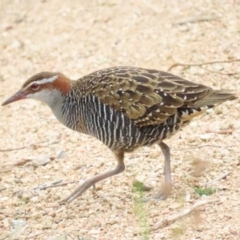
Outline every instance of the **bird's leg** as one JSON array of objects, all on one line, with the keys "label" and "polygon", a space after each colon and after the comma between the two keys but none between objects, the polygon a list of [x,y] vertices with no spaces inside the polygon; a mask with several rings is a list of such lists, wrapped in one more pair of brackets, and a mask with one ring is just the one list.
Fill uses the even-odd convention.
[{"label": "bird's leg", "polygon": [[165,182],[161,187],[160,191],[153,197],[154,199],[163,200],[167,198],[171,191],[172,187],[171,171],[170,160],[170,149],[167,144],[166,144],[163,142],[162,141],[159,145],[163,154],[164,158],[164,168]]},{"label": "bird's leg", "polygon": [[92,186],[93,186],[98,182],[107,178],[115,175],[120,173],[124,171],[125,167],[124,162],[124,152],[114,152],[115,155],[117,159],[118,163],[115,169],[97,175],[93,177],[88,179],[81,185],[69,196],[63,200],[61,201],[70,203],[71,202],[75,199],[82,195],[86,190]]},{"label": "bird's leg", "polygon": [[165,183],[161,186],[160,190],[155,196],[141,199],[139,199],[136,201],[143,202],[147,202],[152,199],[159,200],[163,200],[167,198],[171,191],[172,187],[171,171],[170,162],[170,149],[166,143],[160,142],[159,145],[161,149],[164,156],[164,167]]}]

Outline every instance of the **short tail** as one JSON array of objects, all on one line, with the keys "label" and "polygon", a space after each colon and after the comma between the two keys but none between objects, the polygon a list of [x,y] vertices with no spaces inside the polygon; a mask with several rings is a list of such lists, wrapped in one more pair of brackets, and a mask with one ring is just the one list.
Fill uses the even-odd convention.
[{"label": "short tail", "polygon": [[178,111],[183,121],[188,121],[197,116],[198,116],[203,113],[208,109],[218,105],[228,100],[232,100],[236,98],[238,94],[235,92],[231,90],[214,90],[190,106],[184,107],[179,108]]},{"label": "short tail", "polygon": [[233,90],[213,90],[213,91],[198,101],[194,103],[194,106],[197,107],[202,107],[204,106],[213,107],[222,103],[228,100],[232,100],[237,98],[237,95],[235,91]]}]

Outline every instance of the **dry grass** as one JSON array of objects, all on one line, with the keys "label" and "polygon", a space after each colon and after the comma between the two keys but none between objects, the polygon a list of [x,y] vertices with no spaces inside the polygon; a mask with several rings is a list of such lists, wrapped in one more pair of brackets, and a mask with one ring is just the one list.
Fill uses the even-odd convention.
[{"label": "dry grass", "polygon": [[[153,186],[152,190],[143,194],[147,196],[156,192],[163,178],[163,160],[158,147],[143,148],[126,156],[126,172],[98,184],[96,192],[88,191],[80,198],[65,207],[58,202],[77,187],[77,183],[45,188],[40,186],[83,180],[97,173],[113,167],[115,163],[111,152],[95,139],[71,131],[60,125],[53,117],[49,109],[41,103],[29,100],[16,103],[1,109],[0,120],[0,239],[80,239],[84,240],[147,239],[239,239],[240,231],[240,150],[240,100],[228,102],[198,118],[182,131],[167,141],[172,148],[172,166],[175,187],[170,197],[166,201],[144,203],[141,207],[144,214],[134,210],[136,206],[132,184],[135,178],[144,179],[147,186]],[[154,0],[131,1],[101,0],[92,1],[74,0],[64,1],[54,0],[31,1],[27,0],[1,0],[0,15],[0,53],[0,102],[18,90],[25,79],[35,73],[43,70],[60,71],[74,79],[95,70],[116,65],[128,65],[165,70],[176,62],[185,63],[196,63],[240,58],[240,0],[201,0],[197,1],[183,0],[158,1]],[[240,72],[239,62],[186,67],[178,66],[170,71],[186,78],[218,88],[240,89],[240,74],[230,75],[224,74]],[[141,217],[146,223],[146,228],[152,228],[160,221],[179,214],[201,200],[211,202],[199,209],[195,214],[200,221],[196,221],[194,216],[185,216],[173,224],[151,232],[145,229],[147,234],[142,234]],[[194,191],[194,187],[204,187],[208,183],[212,183],[207,186],[218,190],[212,196],[200,197]],[[38,166],[31,160],[46,155],[50,162],[44,166]],[[209,163],[207,170],[201,165],[193,164],[195,159],[200,159],[202,163]],[[211,182],[227,172],[231,172],[226,178]],[[201,174],[196,173],[200,165]],[[219,200],[211,203],[212,198]]]}]

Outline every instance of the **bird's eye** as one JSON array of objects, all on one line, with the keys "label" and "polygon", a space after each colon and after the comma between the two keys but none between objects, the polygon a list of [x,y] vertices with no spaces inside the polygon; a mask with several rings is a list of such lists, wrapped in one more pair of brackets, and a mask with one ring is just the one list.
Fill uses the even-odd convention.
[{"label": "bird's eye", "polygon": [[35,91],[36,90],[39,88],[39,84],[35,83],[34,82],[31,86],[31,89]]}]

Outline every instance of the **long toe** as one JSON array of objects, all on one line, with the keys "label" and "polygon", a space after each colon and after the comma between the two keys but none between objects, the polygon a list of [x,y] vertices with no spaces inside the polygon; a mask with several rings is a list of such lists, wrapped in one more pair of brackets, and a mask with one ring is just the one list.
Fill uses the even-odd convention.
[{"label": "long toe", "polygon": [[154,194],[153,199],[160,200],[164,200],[170,195],[172,188],[172,184],[170,183],[166,183],[162,184],[162,185],[159,192],[155,195]]},{"label": "long toe", "polygon": [[152,197],[145,198],[141,198],[136,200],[138,202],[147,202],[151,200],[155,200],[157,201],[164,200],[170,195],[172,187],[172,184],[170,183],[163,183],[161,187],[159,192],[155,195]]},{"label": "long toe", "polygon": [[88,181],[86,181],[82,184],[76,189],[75,190],[74,192],[60,202],[61,203],[69,203],[71,202],[82,195],[89,187],[91,187],[92,184]]}]

